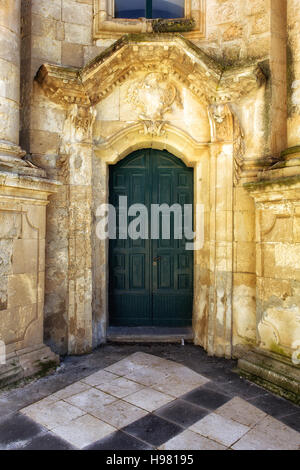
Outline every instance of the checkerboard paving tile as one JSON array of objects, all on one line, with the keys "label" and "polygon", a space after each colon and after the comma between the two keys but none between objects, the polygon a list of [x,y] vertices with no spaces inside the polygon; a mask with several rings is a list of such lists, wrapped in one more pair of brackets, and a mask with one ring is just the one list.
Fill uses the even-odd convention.
[{"label": "checkerboard paving tile", "polygon": [[135,393],[124,398],[126,401],[141,408],[151,412],[161,407],[169,402],[174,400],[174,398],[168,395],[162,393],[150,388],[145,388]]},{"label": "checkerboard paving tile", "polygon": [[113,427],[94,417],[88,414],[80,417],[67,424],[58,427],[53,429],[53,433],[64,439],[80,449],[81,449],[89,445],[103,437],[104,437],[116,430]]},{"label": "checkerboard paving tile", "polygon": [[239,397],[235,397],[224,405],[218,408],[215,413],[225,418],[233,420],[241,424],[246,426],[251,427],[255,425],[268,415],[267,414]]},{"label": "checkerboard paving tile", "polygon": [[118,398],[123,398],[141,390],[144,386],[136,382],[129,380],[125,378],[121,377],[113,380],[113,381],[99,385],[97,388],[98,389],[105,392]]},{"label": "checkerboard paving tile", "polygon": [[60,401],[50,402],[43,400],[21,411],[28,417],[40,424],[51,430],[61,425],[67,424],[71,422],[75,419],[85,414],[85,412],[78,408],[69,404],[64,401]]},{"label": "checkerboard paving tile", "polygon": [[101,440],[85,448],[87,450],[111,450],[115,451],[117,450],[121,451],[126,450],[153,450],[154,448],[150,445],[144,442],[129,435],[122,431],[117,431],[107,436]]},{"label": "checkerboard paving tile", "polygon": [[177,436],[170,440],[164,444],[158,449],[163,450],[179,450],[177,449],[186,450],[226,450],[226,447],[217,443],[198,434],[190,430],[185,430]]},{"label": "checkerboard paving tile", "polygon": [[291,450],[300,449],[300,434],[271,416],[267,416],[237,442],[233,445],[233,449],[238,450]]},{"label": "checkerboard paving tile", "polygon": [[230,419],[224,417],[216,414],[212,413],[190,427],[192,431],[221,444],[229,448],[232,445],[248,432],[250,428]]},{"label": "checkerboard paving tile", "polygon": [[144,410],[122,400],[118,400],[118,401],[106,406],[98,410],[100,411],[94,413],[94,416],[109,424],[113,426],[117,429],[121,429],[126,426],[138,420],[147,415],[148,415],[148,411]]},{"label": "checkerboard paving tile", "polygon": [[82,449],[123,450],[153,449],[172,450],[274,449],[300,449],[300,434],[256,406],[255,399],[251,402],[215,387],[207,378],[180,364],[149,354],[137,352],[110,366],[72,384],[34,404],[22,409],[18,419],[26,419],[27,429],[33,428],[36,433],[28,446],[21,438],[15,442],[17,447],[42,449],[49,448],[67,449],[72,448]]},{"label": "checkerboard paving tile", "polygon": [[57,451],[62,450],[76,450],[76,448],[67,442],[50,432],[44,433],[35,437],[29,442],[25,444],[22,448],[22,450],[47,450],[45,451],[53,450]]},{"label": "checkerboard paving tile", "polygon": [[55,398],[60,399],[66,399],[91,388],[90,386],[83,382],[77,382],[53,394],[52,398],[55,399]]},{"label": "checkerboard paving tile", "polygon": [[209,410],[200,407],[179,399],[178,399],[155,411],[156,415],[173,422],[185,428],[187,428],[198,421],[203,418],[210,413]]},{"label": "checkerboard paving tile", "polygon": [[182,371],[178,370],[178,375],[171,375],[164,380],[163,382],[155,384],[151,387],[156,390],[169,395],[177,398],[190,391],[198,387],[207,383],[207,379],[203,377],[198,375],[198,377],[194,376],[195,375],[190,376],[187,374],[181,374]]},{"label": "checkerboard paving tile", "polygon": [[109,372],[105,370],[101,370],[81,380],[81,382],[85,383],[91,386],[98,386],[109,383],[114,380],[119,378],[119,376]]},{"label": "checkerboard paving tile", "polygon": [[123,431],[132,436],[157,448],[158,447],[183,431],[181,427],[169,421],[163,419],[153,414],[149,414],[141,419],[124,428]]},{"label": "checkerboard paving tile", "polygon": [[92,388],[88,390],[65,399],[66,402],[78,408],[87,413],[93,414],[94,410],[96,413],[98,409],[110,404],[117,400],[116,397],[103,392],[95,388]]}]

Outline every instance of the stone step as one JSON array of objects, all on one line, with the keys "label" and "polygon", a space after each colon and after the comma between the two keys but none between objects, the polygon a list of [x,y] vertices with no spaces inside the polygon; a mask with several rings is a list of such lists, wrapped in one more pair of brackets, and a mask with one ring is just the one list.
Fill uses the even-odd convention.
[{"label": "stone step", "polygon": [[287,359],[274,353],[258,350],[257,349],[252,351],[248,351],[247,355],[239,359],[238,364],[238,370],[240,374],[246,378],[283,397],[290,400],[299,405],[300,403],[300,368]]},{"label": "stone step", "polygon": [[182,341],[189,342],[193,342],[193,331],[191,327],[180,328],[156,327],[108,327],[107,340],[111,342],[141,343],[150,342],[181,343]]}]

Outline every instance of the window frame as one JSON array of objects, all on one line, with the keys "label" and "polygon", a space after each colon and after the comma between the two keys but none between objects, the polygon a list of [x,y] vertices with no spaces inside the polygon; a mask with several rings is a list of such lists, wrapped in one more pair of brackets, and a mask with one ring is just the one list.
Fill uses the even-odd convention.
[{"label": "window frame", "polygon": [[[153,7],[153,0],[144,0],[146,5],[145,6],[145,10],[146,18],[147,20],[151,20],[156,19],[152,17]],[[123,19],[127,19],[128,21],[128,18],[124,18],[120,17],[116,18],[115,15],[115,10],[114,12],[114,19],[122,20]],[[188,2],[185,0],[184,1],[185,5],[184,4],[184,9],[186,12],[186,7]],[[178,19],[186,18],[186,17],[185,13],[183,17],[176,17],[177,20]],[[171,17],[167,19],[175,19],[175,18]],[[115,0],[113,3],[114,3],[115,6]],[[136,18],[131,18],[134,19],[138,19]]]},{"label": "window frame", "polygon": [[[95,40],[100,39],[112,38],[110,39],[118,38],[125,34],[134,33],[152,32],[152,23],[155,19],[130,19],[114,18],[114,0],[94,0],[94,28],[93,35]],[[193,0],[185,0],[185,18],[188,19],[193,18],[195,21],[195,27],[193,31],[182,34],[189,39],[200,39],[205,37],[206,15],[206,0],[198,0],[198,9],[192,9]]]}]

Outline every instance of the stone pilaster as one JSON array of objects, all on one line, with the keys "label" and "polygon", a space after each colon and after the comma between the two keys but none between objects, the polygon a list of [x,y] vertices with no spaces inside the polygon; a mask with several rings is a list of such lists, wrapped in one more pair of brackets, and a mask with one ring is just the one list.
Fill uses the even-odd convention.
[{"label": "stone pilaster", "polygon": [[21,158],[26,154],[19,146],[20,99],[20,14],[21,0],[2,0],[0,3],[0,170],[9,171],[13,171],[22,174],[38,176],[44,176],[44,172]]},{"label": "stone pilaster", "polygon": [[68,257],[69,261],[68,272],[68,302],[67,306],[68,324],[68,354],[83,354],[92,350],[92,277],[91,238],[92,220],[91,216],[92,196],[92,129],[95,118],[95,109],[72,104],[69,108],[64,128],[64,136],[61,148],[61,155],[64,163],[62,169],[65,173],[66,182],[68,186]]},{"label": "stone pilaster", "polygon": [[20,4],[21,0],[5,0],[0,2],[0,84],[1,82],[0,91],[0,155],[16,157],[20,157],[24,154],[19,147],[19,117],[20,95]]},{"label": "stone pilaster", "polygon": [[288,147],[290,148],[300,146],[300,28],[300,15],[299,2],[296,0],[288,0],[288,78]]}]

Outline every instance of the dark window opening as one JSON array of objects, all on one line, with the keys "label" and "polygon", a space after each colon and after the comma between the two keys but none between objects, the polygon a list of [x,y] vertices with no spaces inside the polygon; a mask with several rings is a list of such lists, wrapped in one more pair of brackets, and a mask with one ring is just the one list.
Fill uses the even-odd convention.
[{"label": "dark window opening", "polygon": [[167,19],[180,18],[184,18],[185,14],[184,8],[185,0],[115,0],[115,18],[131,19],[135,19],[143,17],[150,19],[161,18]]}]

